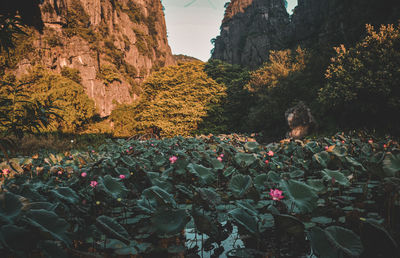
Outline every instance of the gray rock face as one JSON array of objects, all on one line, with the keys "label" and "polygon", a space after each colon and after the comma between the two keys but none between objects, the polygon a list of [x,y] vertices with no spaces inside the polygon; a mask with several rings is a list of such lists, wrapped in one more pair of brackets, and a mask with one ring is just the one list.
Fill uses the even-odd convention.
[{"label": "gray rock face", "polygon": [[214,48],[212,58],[219,59],[234,64],[239,64],[251,67],[255,67],[259,65],[268,58],[268,51],[271,49],[279,49],[284,47],[285,31],[289,23],[289,16],[286,11],[283,0],[233,0],[226,10],[224,19],[221,26],[221,34],[216,39]]},{"label": "gray rock face", "polygon": [[289,16],[284,5],[284,0],[232,0],[226,9],[220,30],[220,34],[215,40],[212,58],[253,68],[257,67],[267,60],[269,51],[295,47],[299,45],[306,47],[318,45],[333,46],[340,44],[352,44],[364,36],[366,23],[377,25],[385,23],[396,23],[400,17],[400,1],[388,0],[298,0],[298,5],[294,10],[293,15]]},{"label": "gray rock face", "polygon": [[299,102],[297,105],[289,109],[285,113],[285,117],[288,123],[290,130],[288,133],[289,137],[297,139],[301,138],[311,133],[314,128],[315,130],[316,124],[315,120],[312,115],[310,110],[303,102]]},{"label": "gray rock face", "polygon": [[[39,5],[42,26],[42,31],[34,31],[34,51],[24,58],[19,64],[15,74],[20,75],[26,72],[34,65],[40,64],[45,68],[58,72],[65,66],[78,69],[82,78],[82,83],[89,97],[95,101],[98,113],[102,116],[109,115],[117,103],[131,103],[138,97],[135,93],[134,86],[148,76],[153,69],[168,65],[176,64],[167,40],[165,20],[161,0],[45,0]],[[98,75],[103,66],[111,67],[118,73],[120,78],[110,83],[105,83]],[[76,22],[77,19],[83,19],[86,23],[74,30],[79,32],[66,33],[71,23]],[[78,12],[76,16],[71,16],[74,12]]]}]

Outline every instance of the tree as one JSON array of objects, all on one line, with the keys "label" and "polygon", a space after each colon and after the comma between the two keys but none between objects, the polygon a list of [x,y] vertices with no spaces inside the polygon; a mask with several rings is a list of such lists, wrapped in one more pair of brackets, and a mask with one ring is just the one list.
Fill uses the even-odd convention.
[{"label": "tree", "polygon": [[376,128],[383,128],[390,131],[399,133],[400,118],[400,25],[396,27],[393,25],[382,25],[379,31],[375,31],[374,26],[366,25],[367,36],[353,47],[348,49],[342,46],[335,48],[337,54],[332,60],[325,74],[328,83],[319,91],[319,101],[327,110],[334,114],[338,122],[345,127],[357,127],[364,126]]},{"label": "tree", "polygon": [[66,132],[76,132],[92,118],[95,112],[94,101],[90,99],[85,92],[83,86],[70,79],[46,70],[39,66],[33,69],[32,72],[25,76],[22,80],[32,82],[26,89],[26,91],[32,99],[32,100],[42,102],[52,102],[61,109],[54,111],[59,116],[51,116],[52,121],[50,123],[49,130],[58,130]]},{"label": "tree", "polygon": [[[182,63],[175,66],[171,66],[165,67],[154,73],[144,82],[143,87],[144,92],[140,101],[131,113],[134,118],[134,122],[129,122],[135,124],[133,133],[139,133],[160,132],[160,136],[169,137],[177,135],[188,136],[194,134],[197,129],[199,124],[211,109],[213,104],[217,104],[225,94],[225,87],[207,76],[204,70],[204,64],[201,62],[194,62],[190,63]],[[117,116],[118,111],[113,111],[111,118],[115,125],[127,124],[126,121],[122,121]],[[125,105],[123,108],[129,110]]]}]

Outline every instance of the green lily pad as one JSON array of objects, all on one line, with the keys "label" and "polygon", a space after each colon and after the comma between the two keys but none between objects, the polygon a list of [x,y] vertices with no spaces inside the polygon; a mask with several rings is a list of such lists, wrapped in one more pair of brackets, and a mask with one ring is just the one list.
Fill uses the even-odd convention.
[{"label": "green lily pad", "polygon": [[129,235],[125,228],[120,225],[116,220],[110,217],[103,215],[98,217],[97,216],[96,223],[97,225],[100,230],[106,235],[111,238],[114,238],[119,240],[128,245],[129,245]]},{"label": "green lily pad", "polygon": [[123,175],[127,178],[129,178],[131,176],[130,173],[129,169],[128,169],[124,167],[116,167],[115,170],[116,171],[118,175]]},{"label": "green lily pad", "polygon": [[318,227],[313,227],[310,231],[308,235],[310,240],[313,251],[321,257],[331,258],[335,258],[340,257],[338,252],[337,249],[333,248],[332,247],[327,239],[326,235],[324,230]]},{"label": "green lily pad", "polygon": [[338,184],[345,186],[349,186],[350,184],[349,180],[338,170],[333,170],[325,169],[321,171],[322,174],[324,179],[331,182],[333,177]]},{"label": "green lily pad", "polygon": [[237,208],[229,212],[229,213],[232,217],[234,222],[238,225],[242,227],[247,231],[252,234],[258,234],[259,230],[258,229],[258,224],[254,216],[248,213],[245,209],[241,208]]},{"label": "green lily pad", "polygon": [[238,165],[242,167],[248,167],[254,163],[257,159],[254,154],[250,154],[244,153],[238,152],[240,153],[236,153],[236,154],[234,157],[235,160]]},{"label": "green lily pad", "polygon": [[260,147],[258,143],[256,142],[248,142],[244,144],[244,148],[249,152],[251,152],[253,153],[257,152],[257,149],[258,151]]},{"label": "green lily pad", "polygon": [[49,234],[52,237],[63,242],[64,242],[68,247],[71,241],[67,235],[67,231],[69,227],[67,221],[61,218],[55,213],[51,211],[47,211],[42,209],[38,210],[31,210],[26,213],[26,219],[29,224],[35,227],[45,234]]},{"label": "green lily pad", "polygon": [[286,198],[292,201],[300,211],[304,213],[312,211],[316,206],[317,201],[318,197],[315,190],[306,184],[302,182],[295,180],[289,180],[287,181],[282,181],[281,184],[284,196],[286,193]]},{"label": "green lily pad", "polygon": [[31,232],[30,232],[24,228],[13,225],[3,225],[0,229],[0,243],[4,245],[6,247],[12,250],[17,251],[29,251],[33,249],[35,244],[33,240]]},{"label": "green lily pad", "polygon": [[383,161],[383,167],[385,174],[385,176],[392,177],[393,177],[397,174],[396,173],[400,171],[400,154],[396,155],[394,155],[390,153],[391,154],[386,155],[385,159]]},{"label": "green lily pad", "polygon": [[337,249],[351,256],[360,256],[363,251],[363,246],[359,236],[352,231],[348,229],[338,226],[331,226],[327,228],[326,227],[325,232],[326,236],[331,245]]},{"label": "green lily pad", "polygon": [[74,190],[69,187],[60,187],[52,190],[51,191],[57,198],[68,202],[72,204],[76,204],[79,200],[79,197]]},{"label": "green lily pad", "polygon": [[116,199],[120,197],[125,197],[128,191],[121,180],[120,179],[114,178],[109,175],[105,175],[104,177],[100,177],[98,181],[101,188],[101,189],[112,197]]},{"label": "green lily pad", "polygon": [[127,166],[130,167],[134,167],[136,163],[133,158],[132,158],[129,156],[121,156],[120,160]]},{"label": "green lily pad", "polygon": [[190,172],[198,177],[202,180],[203,184],[209,184],[215,181],[216,177],[215,173],[213,172],[211,168],[207,168],[201,165],[190,163],[187,167],[187,168],[189,171]]},{"label": "green lily pad", "polygon": [[252,180],[250,176],[248,175],[236,174],[238,175],[233,176],[230,181],[229,184],[229,188],[236,197],[242,197],[245,195],[252,185]]},{"label": "green lily pad", "polygon": [[175,210],[169,209],[171,210],[160,210],[156,212],[153,216],[151,220],[157,231],[158,237],[164,237],[168,238],[177,234],[180,234],[190,219],[185,210],[181,209]]},{"label": "green lily pad", "polygon": [[17,195],[14,194],[10,192],[5,192],[1,194],[0,195],[0,222],[3,218],[6,221],[11,222],[11,220],[15,217],[19,215],[22,207],[22,204]]},{"label": "green lily pad", "polygon": [[323,167],[326,168],[328,165],[329,160],[330,162],[330,156],[328,152],[324,151],[320,152],[313,155],[313,160],[314,160],[318,163]]}]

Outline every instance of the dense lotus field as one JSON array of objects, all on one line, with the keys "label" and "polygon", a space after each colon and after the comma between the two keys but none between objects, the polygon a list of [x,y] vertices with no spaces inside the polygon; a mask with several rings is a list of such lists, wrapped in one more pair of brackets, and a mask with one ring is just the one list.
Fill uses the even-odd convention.
[{"label": "dense lotus field", "polygon": [[59,154],[38,154],[31,157],[14,158],[0,164],[0,257],[121,257],[125,256],[144,257],[226,257],[398,257],[400,234],[400,145],[389,138],[378,140],[367,137],[338,134],[332,137],[300,141],[285,140],[264,146],[252,141],[241,141],[236,137],[175,138],[160,140],[136,141],[112,140],[91,152],[70,152]]}]

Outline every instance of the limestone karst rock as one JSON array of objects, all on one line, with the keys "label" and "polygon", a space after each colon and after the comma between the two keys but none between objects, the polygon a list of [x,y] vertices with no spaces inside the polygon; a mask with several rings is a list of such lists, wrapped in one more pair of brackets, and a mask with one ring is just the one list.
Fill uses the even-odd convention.
[{"label": "limestone karst rock", "polygon": [[298,0],[298,4],[291,16],[287,13],[284,0],[232,0],[227,7],[220,29],[220,35],[214,40],[214,47],[212,57],[229,63],[243,65],[248,67],[255,68],[259,66],[268,59],[269,51],[296,47],[299,45],[303,47],[326,46],[336,46],[340,44],[352,44],[361,38],[365,33],[365,23],[376,25],[387,23],[396,23],[400,18],[400,1],[390,0]]},{"label": "limestone karst rock", "polygon": [[[59,72],[64,67],[78,69],[82,79],[81,83],[84,87],[88,96],[94,100],[100,117],[109,115],[117,103],[131,103],[137,96],[135,85],[149,75],[151,71],[163,66],[175,63],[171,50],[168,44],[163,7],[160,0],[38,0],[34,1],[17,0],[6,4],[9,12],[18,11],[29,25],[34,25],[30,33],[32,50],[20,58],[14,72],[18,75],[24,74],[34,65],[40,65],[44,68]],[[25,8],[28,1],[35,8]]]}]

